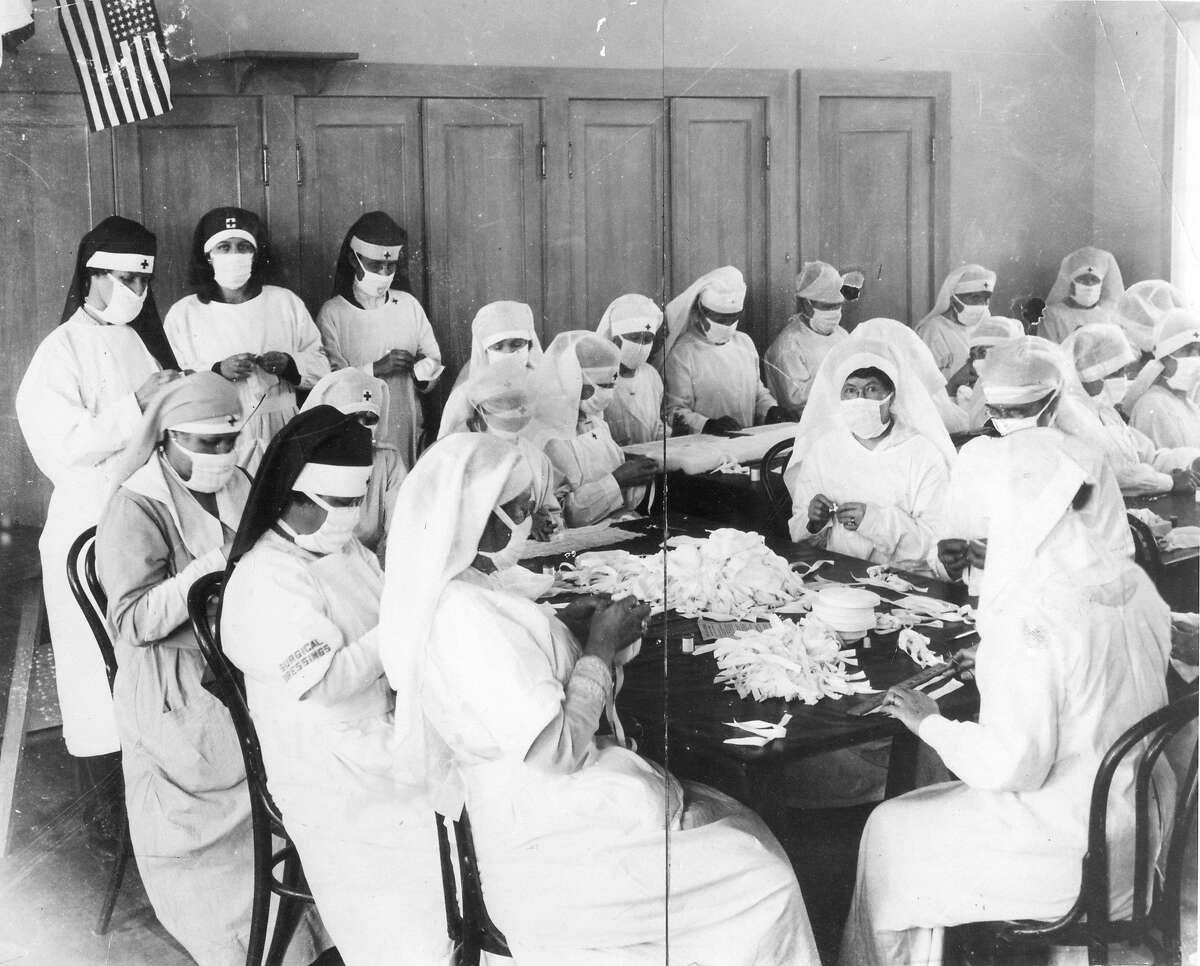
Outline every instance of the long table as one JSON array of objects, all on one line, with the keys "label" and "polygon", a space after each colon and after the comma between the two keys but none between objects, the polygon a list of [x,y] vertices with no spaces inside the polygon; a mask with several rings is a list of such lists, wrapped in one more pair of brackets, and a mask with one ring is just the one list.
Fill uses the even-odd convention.
[{"label": "long table", "polygon": [[[881,714],[854,716],[846,711],[852,700],[823,699],[814,706],[777,699],[758,702],[724,690],[713,681],[718,669],[712,654],[683,653],[683,638],[701,643],[696,622],[669,612],[652,620],[639,657],[625,668],[625,684],[616,701],[621,718],[643,753],[669,767],[677,776],[706,782],[742,800],[770,822],[783,806],[783,776],[788,763],[823,751],[893,738],[888,778],[888,795],[913,788],[918,740],[897,721]],[[857,656],[873,687],[884,689],[919,670],[906,655],[894,649],[896,635],[870,634],[870,647],[857,647]],[[671,514],[632,525],[643,535],[618,547],[637,554],[656,553],[666,535],[705,536],[719,524],[698,517]],[[867,564],[853,558],[769,540],[770,547],[790,561],[834,560],[833,566],[818,571],[826,579],[843,582],[865,575]],[[725,739],[743,734],[728,727],[726,721],[760,719],[778,721],[785,712],[792,714],[786,736],[760,748],[725,744]],[[920,628],[935,650],[947,655],[977,639],[960,637],[969,627],[950,623],[944,629]],[[971,684],[939,701],[944,715],[959,718],[968,717],[978,709],[978,694]],[[964,588],[910,575],[927,596],[962,604]],[[870,588],[886,600],[902,596],[890,591]],[[556,562],[551,558],[539,558],[537,567]]]}]

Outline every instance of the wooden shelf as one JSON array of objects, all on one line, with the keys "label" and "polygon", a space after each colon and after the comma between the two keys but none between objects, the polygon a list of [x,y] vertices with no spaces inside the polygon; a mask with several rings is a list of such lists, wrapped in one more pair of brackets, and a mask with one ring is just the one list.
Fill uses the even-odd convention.
[{"label": "wooden shelf", "polygon": [[269,75],[296,84],[310,95],[319,95],[324,91],[330,72],[338,63],[359,60],[359,53],[353,52],[238,50],[198,58],[202,61],[212,61],[228,63],[233,66],[237,93],[244,93],[253,78],[259,74]]}]

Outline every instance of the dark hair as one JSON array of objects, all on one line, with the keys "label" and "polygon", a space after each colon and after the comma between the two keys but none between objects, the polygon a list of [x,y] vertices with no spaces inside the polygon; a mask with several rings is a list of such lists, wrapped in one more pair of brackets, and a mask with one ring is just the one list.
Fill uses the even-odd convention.
[{"label": "dark hair", "polygon": [[226,213],[235,213],[254,237],[256,249],[250,277],[244,288],[249,299],[256,297],[271,277],[271,256],[264,226],[256,214],[245,209],[223,207],[210,210],[199,221],[194,232],[189,267],[189,282],[193,287],[200,302],[206,304],[212,301],[222,301],[220,290],[215,281],[213,269],[204,248],[205,241],[214,233],[213,220],[224,217]]},{"label": "dark hair", "polygon": [[873,367],[868,367],[854,370],[846,378],[857,378],[861,379],[874,378],[881,382],[890,392],[895,392],[895,386],[891,378],[880,369]]}]

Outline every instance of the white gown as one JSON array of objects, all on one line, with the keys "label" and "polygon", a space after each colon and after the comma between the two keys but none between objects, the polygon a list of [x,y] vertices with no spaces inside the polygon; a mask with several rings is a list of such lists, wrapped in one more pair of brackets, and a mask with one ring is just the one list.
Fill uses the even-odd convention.
[{"label": "white gown", "polygon": [[[941,510],[946,495],[949,476],[944,456],[930,441],[896,426],[874,450],[869,450],[843,429],[834,430],[816,440],[801,462],[792,483],[793,513],[788,525],[793,540],[819,543],[834,551],[879,564],[923,572],[928,571],[927,557],[935,545]],[[816,494],[823,494],[836,503],[866,502],[867,509],[858,530],[848,530],[835,520],[813,535],[807,530],[809,505]]]},{"label": "white gown", "polygon": [[590,525],[617,511],[636,507],[645,495],[645,487],[621,488],[612,474],[625,460],[624,452],[614,442],[606,422],[598,416],[579,421],[576,436],[570,440],[554,439],[547,442],[545,452],[558,478],[559,486],[558,498],[568,527],[578,527]]},{"label": "white gown", "polygon": [[1102,301],[1091,308],[1085,309],[1063,303],[1046,305],[1036,334],[1060,344],[1073,332],[1084,325],[1094,323],[1114,323],[1119,321],[1114,311],[1114,307]]},{"label": "white gown", "polygon": [[[679,782],[643,758],[594,735],[607,690],[608,671],[596,658],[584,658],[567,629],[531,601],[488,589],[488,579],[469,570],[447,586],[436,613],[427,650],[422,701],[427,722],[446,740],[463,777],[488,908],[521,966],[660,966],[665,962],[665,915],[669,910],[671,962],[733,966],[774,966],[820,962],[794,873],[777,842],[758,817],[719,792]],[[670,900],[665,901],[668,833],[670,841]]]},{"label": "white gown", "polygon": [[[389,290],[386,301],[376,308],[368,309],[357,307],[339,295],[327,301],[318,312],[316,322],[332,367],[335,371],[347,367],[355,367],[373,377],[373,363],[393,349],[400,349],[441,363],[441,354],[433,329],[420,303],[411,294]],[[423,427],[423,417],[418,392],[428,392],[434,383],[418,385],[411,372],[392,374],[385,379],[389,388],[389,411],[384,422],[390,438],[380,441],[392,444],[398,449],[406,469],[410,469],[415,461]]]},{"label": "white gown", "polygon": [[66,574],[67,550],[81,532],[99,522],[106,495],[112,490],[113,463],[141,422],[141,411],[133,393],[159,367],[131,327],[98,324],[82,308],[47,336],[37,348],[16,394],[15,407],[19,424],[36,463],[54,487],[39,544],[46,609],[55,659],[56,683],[66,745],[72,756],[89,756],[115,752],[119,747],[106,675],[96,642],[68,586]]},{"label": "white gown", "polygon": [[[921,723],[920,734],[963,781],[931,786],[883,803],[871,814],[860,845],[856,886],[839,961],[845,966],[941,963],[944,925],[1023,918],[1050,919],[1065,913],[1079,892],[1081,858],[1085,850],[1091,786],[1101,759],[1118,735],[1164,703],[1171,616],[1146,576],[1130,564],[1119,579],[1097,588],[1054,587],[1051,599],[1013,601],[1011,612],[984,629],[975,672],[981,699],[980,722],[953,722],[934,714]],[[1118,771],[1108,817],[1114,911],[1128,910],[1132,892],[1132,775]],[[1169,795],[1169,768],[1156,773],[1165,800]]]},{"label": "white gown", "polygon": [[827,336],[814,331],[800,315],[793,315],[786,326],[772,342],[765,355],[766,384],[779,404],[799,410],[807,400],[821,363],[832,347],[849,336],[848,332],[839,325]]},{"label": "white gown", "polygon": [[1179,393],[1162,384],[1155,384],[1137,400],[1131,413],[1131,425],[1146,435],[1156,446],[1169,448],[1184,447],[1200,447],[1200,407],[1195,400]]},{"label": "white gown", "polygon": [[949,380],[966,364],[970,354],[969,339],[970,328],[942,315],[926,318],[916,326],[915,331],[928,346],[941,373]]},{"label": "white gown", "polygon": [[375,557],[354,539],[340,553],[317,557],[269,530],[241,560],[231,576],[224,598],[221,639],[227,655],[245,674],[248,703],[260,739],[270,787],[298,849],[320,916],[348,966],[400,963],[415,966],[450,962],[433,812],[420,790],[396,786],[393,751],[393,694],[381,669],[377,633],[382,574]]},{"label": "white gown", "polygon": [[701,432],[707,420],[731,416],[741,427],[749,427],[760,421],[777,402],[761,382],[758,353],[751,338],[743,332],[735,331],[731,340],[723,345],[712,344],[690,327],[675,343],[665,361],[666,425],[673,427],[678,416],[692,433]]},{"label": "white gown", "polygon": [[604,418],[609,427],[613,440],[620,446],[651,441],[663,438],[664,432],[662,417],[663,384],[660,374],[650,364],[641,364],[630,377],[619,375],[616,381],[614,396],[604,412]]},{"label": "white gown", "polygon": [[[288,289],[266,284],[258,296],[240,304],[217,302],[201,303],[196,295],[189,295],[175,303],[164,318],[164,329],[181,368],[205,371],[229,356],[247,352],[259,355],[273,350],[290,354],[300,375],[300,388],[311,389],[330,369],[318,331],[301,299]],[[253,472],[272,437],[298,411],[295,390],[289,382],[255,367],[247,378],[235,382],[247,421],[238,439],[239,464]]]}]

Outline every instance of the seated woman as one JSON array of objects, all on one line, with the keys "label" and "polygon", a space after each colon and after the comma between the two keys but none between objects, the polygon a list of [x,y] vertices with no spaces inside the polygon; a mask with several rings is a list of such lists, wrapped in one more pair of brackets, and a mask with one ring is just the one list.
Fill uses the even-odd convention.
[{"label": "seated woman", "polygon": [[355,416],[372,434],[372,470],[354,531],[355,538],[377,555],[382,565],[386,539],[399,487],[407,473],[400,451],[388,440],[394,438],[388,424],[391,414],[389,385],[385,381],[366,375],[357,368],[342,368],[321,379],[309,395],[301,411],[306,411],[321,405],[331,406],[344,414]]},{"label": "seated woman", "polygon": [[421,305],[408,289],[407,234],[391,217],[379,210],[361,215],[350,228],[343,241],[334,270],[333,295],[319,310],[316,321],[333,370],[356,367],[365,375],[382,379],[388,386],[388,404],[382,421],[385,432],[376,431],[376,440],[398,454],[405,469],[412,467],[423,443],[424,421],[421,397],[430,394],[442,373],[441,354],[432,326]]},{"label": "seated woman", "polygon": [[[787,858],[761,820],[727,796],[677,779],[595,731],[602,711],[611,698],[613,657],[641,636],[649,609],[631,600],[582,602],[559,617],[533,601],[503,590],[498,575],[519,558],[529,524],[530,472],[516,449],[478,433],[446,440],[426,453],[402,488],[397,526],[389,538],[395,548],[385,590],[381,638],[388,677],[398,686],[396,731],[402,771],[429,782],[429,796],[441,813],[456,817],[465,803],[472,824],[489,910],[522,966],[662,965],[668,940],[672,961],[762,966],[819,963],[801,893]],[[670,832],[670,904],[667,900],[666,838]]]},{"label": "seated woman", "polygon": [[[270,790],[285,817],[322,919],[347,966],[367,966],[400,961],[420,965],[450,962],[433,814],[418,785],[396,782],[393,746],[394,695],[382,673],[378,622],[383,576],[376,557],[352,536],[372,465],[371,434],[360,422],[327,405],[298,414],[273,440],[256,475],[230,555],[221,618],[221,638],[226,655],[244,674],[249,708],[259,736]],[[393,543],[392,562],[410,554],[410,548]]]},{"label": "seated woman", "polygon": [[[1128,386],[1125,370],[1137,357],[1120,327],[1110,323],[1093,323],[1076,330],[1061,345],[1072,362],[1082,391],[1077,397],[1098,420],[1103,431],[1095,439],[1114,472],[1123,495],[1135,496],[1196,489],[1196,480],[1193,464],[1200,458],[1200,448],[1159,448],[1143,433],[1127,424],[1115,407],[1124,399]],[[1056,422],[1060,429],[1071,432],[1069,412],[1063,411]]]},{"label": "seated woman", "polygon": [[926,572],[954,449],[925,388],[911,370],[904,368],[902,355],[888,343],[851,337],[827,355],[800,423],[785,479],[793,499],[793,515],[788,525],[793,540],[812,542],[873,563]]},{"label": "seated woman", "polygon": [[551,344],[533,381],[535,415],[529,438],[543,447],[560,480],[559,500],[568,527],[591,525],[616,512],[637,508],[646,496],[646,487],[658,473],[656,461],[642,456],[627,457],[613,439],[603,415],[614,394],[621,354],[612,342],[591,331],[561,332]]},{"label": "seated woman", "polygon": [[563,514],[557,495],[562,481],[545,452],[523,435],[532,418],[529,370],[500,367],[483,367],[473,374],[467,385],[467,397],[473,409],[467,423],[469,431],[488,434],[516,446],[528,461],[533,474],[533,526],[531,535],[536,540],[545,542],[562,526]]},{"label": "seated woman", "polygon": [[1043,337],[1060,345],[1071,332],[1086,324],[1116,321],[1115,314],[1124,289],[1122,274],[1112,253],[1089,246],[1073,251],[1063,259],[1055,282],[1047,298],[1038,333]]},{"label": "seated woman", "polygon": [[1172,309],[1188,307],[1187,299],[1177,287],[1163,280],[1151,279],[1135,283],[1125,290],[1117,304],[1115,322],[1121,326],[1134,350],[1140,354],[1142,363],[1147,362],[1152,358],[1155,332],[1164,315]]},{"label": "seated woman", "polygon": [[[201,966],[233,966],[244,962],[249,935],[254,868],[249,795],[238,741],[228,710],[200,684],[206,665],[195,643],[188,618],[187,595],[196,578],[225,568],[226,556],[250,489],[249,478],[235,466],[234,446],[242,424],[242,408],[235,386],[209,371],[170,382],[147,406],[140,425],[118,460],[116,488],[99,523],[96,545],[98,575],[107,592],[118,665],[113,694],[116,723],[121,743],[126,807],[134,857],[157,918]],[[307,924],[290,948],[292,963],[310,963],[319,950]]]},{"label": "seated woman", "polygon": [[663,385],[660,374],[648,361],[657,334],[662,324],[663,313],[651,299],[635,293],[619,296],[608,306],[599,323],[597,333],[615,344],[620,352],[619,371],[612,400],[603,413],[614,441],[620,446],[662,439],[665,434],[665,425],[662,413]]},{"label": "seated woman", "polygon": [[982,430],[987,422],[986,405],[983,392],[978,383],[978,365],[985,359],[992,348],[1000,344],[1024,336],[1024,330],[1021,322],[1015,319],[1001,316],[990,316],[972,330],[968,338],[970,375],[963,380],[956,394],[960,407],[966,415],[967,431]]},{"label": "seated woman", "polygon": [[[1010,459],[977,496],[988,505],[990,551],[977,623],[981,636],[974,672],[980,695],[979,723],[943,719],[933,700],[918,692],[893,688],[884,709],[932,747],[961,781],[929,787],[883,803],[871,814],[860,843],[857,881],[839,958],[844,966],[942,962],[943,927],[976,921],[1056,918],[1068,910],[1078,894],[1080,866],[1086,847],[1090,792],[1098,765],[1113,741],[1133,723],[1166,704],[1165,678],[1170,644],[1170,613],[1143,571],[1128,559],[1112,554],[1076,509],[1087,502],[1096,464],[1080,464],[1063,452],[1058,432],[1036,428],[1010,438]],[[1114,914],[1127,913],[1132,893],[1133,797],[1131,768],[1118,771],[1108,815]],[[1169,794],[1169,769],[1163,760],[1159,789]]]},{"label": "seated woman", "polygon": [[1190,309],[1173,309],[1165,315],[1156,332],[1154,347],[1154,360],[1147,364],[1143,372],[1149,387],[1133,405],[1130,415],[1131,425],[1146,435],[1157,447],[1200,447],[1200,407],[1196,400],[1196,391],[1200,384],[1200,312]]},{"label": "seated woman", "polygon": [[914,326],[916,333],[928,346],[940,371],[947,381],[952,392],[957,392],[957,382],[964,375],[963,370],[968,363],[970,334],[989,314],[989,303],[996,284],[996,273],[977,264],[968,264],[951,272],[944,280],[932,310]]},{"label": "seated woman", "polygon": [[459,374],[444,409],[438,435],[439,440],[452,433],[466,432],[471,408],[466,396],[466,385],[472,375],[492,365],[506,366],[522,369],[536,369],[542,357],[542,349],[538,338],[532,309],[528,304],[512,301],[496,301],[483,306],[476,314],[472,322],[471,357]]},{"label": "seated woman", "polygon": [[708,272],[668,304],[665,311],[666,333],[660,364],[664,374],[667,422],[673,434],[730,432],[761,423],[779,422],[797,418],[793,412],[780,407],[761,381],[758,351],[749,335],[736,330],[743,314],[746,286],[741,272],[731,265]]},{"label": "seated woman", "polygon": [[801,411],[807,400],[821,364],[829,351],[849,334],[842,324],[843,306],[846,300],[841,289],[847,284],[843,273],[824,261],[811,261],[804,263],[795,280],[795,313],[772,342],[765,354],[766,383],[774,398],[797,412]]}]

